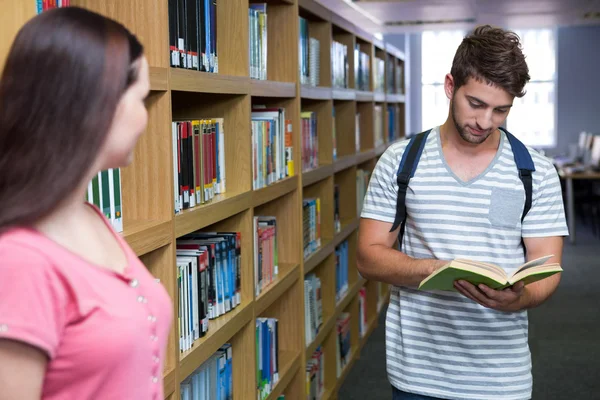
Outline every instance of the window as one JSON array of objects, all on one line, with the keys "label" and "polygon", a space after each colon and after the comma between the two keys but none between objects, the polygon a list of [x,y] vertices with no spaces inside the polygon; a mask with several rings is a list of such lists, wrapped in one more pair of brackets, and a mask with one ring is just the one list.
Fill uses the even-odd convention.
[{"label": "window", "polygon": [[[555,118],[556,58],[555,31],[550,29],[537,29],[533,30],[514,30],[520,38],[529,69],[530,81],[525,87],[526,95],[522,98],[515,98],[513,105],[506,122],[506,128],[526,144],[536,148],[553,147],[556,143]],[[423,130],[442,124],[447,119],[449,102],[444,92],[444,77],[450,71],[454,55],[467,31],[427,31],[422,34],[422,109],[421,117]]]},{"label": "window", "polygon": [[444,90],[444,83],[445,75],[450,72],[454,55],[466,32],[460,31],[425,31],[422,35],[422,104],[421,111],[422,131],[444,123],[448,115],[449,100],[446,96]]},{"label": "window", "polygon": [[525,87],[526,95],[521,98],[515,98],[513,105],[506,122],[506,128],[526,144],[536,148],[552,147],[556,146],[556,132],[555,123],[556,119],[555,108],[556,68],[556,50],[555,31],[550,29],[537,29],[533,30],[514,30],[519,35],[529,69],[530,81]]}]

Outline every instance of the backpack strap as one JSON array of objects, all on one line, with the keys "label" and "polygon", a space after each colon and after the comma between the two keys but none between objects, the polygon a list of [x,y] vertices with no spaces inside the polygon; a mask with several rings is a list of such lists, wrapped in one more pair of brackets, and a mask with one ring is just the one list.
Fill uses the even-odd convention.
[{"label": "backpack strap", "polygon": [[405,205],[406,193],[409,181],[414,175],[428,135],[431,129],[413,136],[410,140],[404,152],[398,169],[397,176],[398,191],[395,220],[390,231],[391,233],[401,225],[401,229],[398,236],[398,240],[401,246],[401,241],[404,231],[406,216],[406,209]]},{"label": "backpack strap", "polygon": [[524,144],[508,131],[502,128],[499,128],[504,131],[510,143],[516,164],[519,171],[519,176],[524,186],[526,198],[525,199],[525,204],[521,219],[522,222],[531,208],[532,204],[532,172],[535,171],[535,166],[531,156],[528,150]]}]

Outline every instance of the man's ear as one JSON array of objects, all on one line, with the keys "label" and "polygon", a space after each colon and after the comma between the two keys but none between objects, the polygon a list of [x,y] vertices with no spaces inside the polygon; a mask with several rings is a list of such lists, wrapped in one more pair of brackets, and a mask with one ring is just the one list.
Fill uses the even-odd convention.
[{"label": "man's ear", "polygon": [[454,93],[455,87],[454,80],[453,76],[449,73],[445,75],[444,87],[445,93],[448,99],[452,100]]}]

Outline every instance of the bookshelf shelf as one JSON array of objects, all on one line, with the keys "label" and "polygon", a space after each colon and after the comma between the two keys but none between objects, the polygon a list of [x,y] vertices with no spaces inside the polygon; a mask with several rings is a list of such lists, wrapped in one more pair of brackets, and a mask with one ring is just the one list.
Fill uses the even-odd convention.
[{"label": "bookshelf shelf", "polygon": [[179,376],[180,383],[192,373],[225,343],[229,340],[247,324],[251,321],[254,315],[254,305],[252,301],[243,303],[228,313],[216,319],[209,321],[209,329],[206,336],[196,341],[191,349],[180,355]]},{"label": "bookshelf shelf", "polygon": [[158,67],[150,67],[149,71],[150,79],[150,86],[152,91],[166,91],[169,89],[169,85],[168,76],[169,72],[168,68]]},{"label": "bookshelf shelf", "polygon": [[337,316],[333,315],[328,316],[324,315],[323,318],[323,323],[318,333],[315,338],[307,347],[305,353],[307,359],[309,359],[317,348],[322,344],[325,338],[331,331],[335,325],[336,320]]},{"label": "bookshelf shelf", "polygon": [[303,99],[322,100],[328,100],[332,99],[332,89],[327,87],[315,87],[304,85],[302,85],[300,89],[301,96]]},{"label": "bookshelf shelf", "polygon": [[275,400],[286,389],[300,367],[301,361],[301,352],[299,351],[294,352],[286,351],[282,351],[280,354],[279,364],[280,368],[279,375],[280,373],[279,380],[275,385],[266,400]]},{"label": "bookshelf shelf", "polygon": [[405,95],[399,94],[386,94],[386,102],[389,103],[404,103],[405,101]]},{"label": "bookshelf shelf", "polygon": [[[316,0],[267,0],[267,80],[251,79],[249,4],[264,2],[259,0],[234,0],[218,4],[215,18],[219,73],[210,73],[171,67],[167,51],[170,42],[168,1],[160,0],[104,0],[73,0],[72,4],[94,10],[119,21],[132,30],[142,41],[149,61],[151,94],[146,101],[149,115],[147,132],[139,138],[132,165],[124,170],[122,180],[124,231],[122,235],[149,270],[166,288],[174,304],[175,315],[168,342],[164,376],[165,400],[181,399],[180,383],[205,362],[225,343],[231,343],[233,350],[233,376],[236,399],[256,398],[256,343],[254,319],[260,317],[278,318],[280,330],[280,379],[267,399],[275,399],[282,393],[293,399],[306,397],[305,367],[317,346],[322,346],[327,358],[325,398],[336,398],[338,389],[377,323],[377,316],[389,297],[389,286],[363,280],[356,269],[356,255],[359,215],[356,209],[357,183],[365,170],[372,171],[378,158],[392,142],[376,146],[375,138],[376,106],[384,110],[384,142],[388,139],[385,113],[390,105],[396,113],[397,137],[403,138],[405,130],[405,83],[394,81],[393,77],[404,77],[405,54],[342,17]],[[241,264],[242,304],[230,312],[210,321],[208,333],[183,354],[179,350],[177,323],[179,294],[177,280],[176,239],[198,230],[241,232]],[[210,202],[183,211],[176,215],[173,211],[173,182],[172,121],[223,118],[225,137],[226,192],[215,196]],[[295,175],[258,190],[252,190],[253,143],[251,139],[252,111],[255,106],[285,109],[285,118],[291,122]],[[278,278],[255,298],[253,239],[253,216],[276,216],[279,271]],[[304,278],[314,273],[321,282],[323,325],[313,341],[306,344],[304,321]],[[35,12],[35,1],[9,3],[0,19],[0,68],[3,63],[15,33]],[[338,380],[335,370],[336,319],[344,312],[349,312],[352,329],[352,360]],[[303,199],[320,199],[320,249],[303,258],[304,209]],[[318,86],[306,85],[299,72],[304,60],[299,52],[301,25],[308,29],[307,37],[319,40]],[[317,121],[317,168],[303,172],[303,142],[309,135],[303,130],[310,111]],[[336,305],[336,246],[348,241],[348,292]],[[338,65],[332,53],[333,41],[347,46],[347,89],[335,85],[331,70]],[[370,81],[358,91],[354,45],[369,57]],[[359,292],[366,285],[368,329],[363,339],[357,335]],[[385,62],[384,92],[375,89],[373,75],[376,56]],[[334,212],[341,222],[340,232],[335,232]]]},{"label": "bookshelf shelf", "polygon": [[296,96],[296,84],[292,82],[280,82],[274,81],[258,80],[252,79],[250,83],[250,92],[252,96],[259,97],[271,97],[288,98],[292,98]]},{"label": "bookshelf shelf", "polygon": [[250,91],[250,78],[241,76],[235,76],[225,75],[189,70],[170,68],[170,77],[169,82],[171,90],[176,91],[203,93],[236,94],[248,94]]},{"label": "bookshelf shelf", "polygon": [[326,239],[322,238],[321,241],[322,245],[316,252],[312,253],[309,257],[304,260],[304,274],[309,273],[331,254],[335,248],[334,241],[330,239]]},{"label": "bookshelf shelf", "polygon": [[172,221],[134,221],[127,220],[124,227],[123,236],[137,256],[141,256],[166,245],[172,241]]},{"label": "bookshelf shelf", "polygon": [[325,179],[333,174],[333,165],[329,164],[330,165],[323,165],[317,168],[304,172],[302,178],[303,182],[303,186],[309,186],[314,184]]},{"label": "bookshelf shelf", "polygon": [[187,210],[183,210],[180,214],[175,216],[175,236],[180,237],[230,217],[252,207],[253,198],[251,190],[240,194],[230,193],[225,193],[217,196],[210,202]]},{"label": "bookshelf shelf", "polygon": [[345,89],[335,88],[333,89],[332,90],[332,98],[335,100],[340,100],[351,101],[356,100],[356,94],[354,90],[350,89]]},{"label": "bookshelf shelf", "polygon": [[351,154],[349,155],[343,156],[339,158],[335,161],[333,165],[334,169],[334,173],[337,173],[356,165],[357,161],[357,155],[355,154]]},{"label": "bookshelf shelf", "polygon": [[356,93],[356,101],[361,102],[373,102],[374,100],[374,96],[373,92],[369,91],[363,91],[357,90]]},{"label": "bookshelf shelf", "polygon": [[298,182],[298,176],[293,176],[288,178],[284,179],[264,188],[259,189],[252,192],[252,205],[256,207],[269,202],[285,195],[293,191],[297,188]]},{"label": "bookshelf shelf", "polygon": [[334,247],[337,246],[350,236],[352,233],[358,229],[359,222],[358,217],[350,222],[344,223],[342,220],[342,227],[339,233],[336,234],[333,240]]},{"label": "bookshelf shelf", "polygon": [[176,380],[175,371],[174,369],[163,375],[165,376],[163,377],[164,387],[164,393],[165,397],[167,397],[174,393],[176,391],[176,387],[178,383]]},{"label": "bookshelf shelf", "polygon": [[300,277],[300,264],[293,265],[293,264],[280,263],[279,268],[279,277],[271,283],[255,300],[255,314],[261,314],[285,293]]},{"label": "bookshelf shelf", "polygon": [[335,386],[331,392],[329,393],[329,397],[323,397],[324,400],[332,399],[336,398],[336,395],[344,381],[347,376],[357,360],[359,355],[357,351],[353,349],[350,362],[345,366],[340,377],[338,378]]},{"label": "bookshelf shelf", "polygon": [[373,98],[375,102],[377,102],[382,103],[386,101],[386,94],[382,92],[376,92],[373,94]]}]

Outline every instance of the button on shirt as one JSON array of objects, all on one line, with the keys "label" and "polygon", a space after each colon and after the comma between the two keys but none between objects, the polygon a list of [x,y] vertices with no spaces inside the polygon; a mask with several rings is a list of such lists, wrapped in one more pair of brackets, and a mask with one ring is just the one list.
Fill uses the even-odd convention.
[{"label": "button on shirt", "polygon": [[42,400],[87,399],[127,399],[132,400],[163,399],[163,369],[167,338],[172,319],[172,303],[162,284],[158,283],[119,235],[115,235],[127,253],[128,265],[122,274],[91,264],[36,231],[25,229],[15,229],[0,236],[0,338],[14,339],[42,349],[49,357],[42,394]]}]

